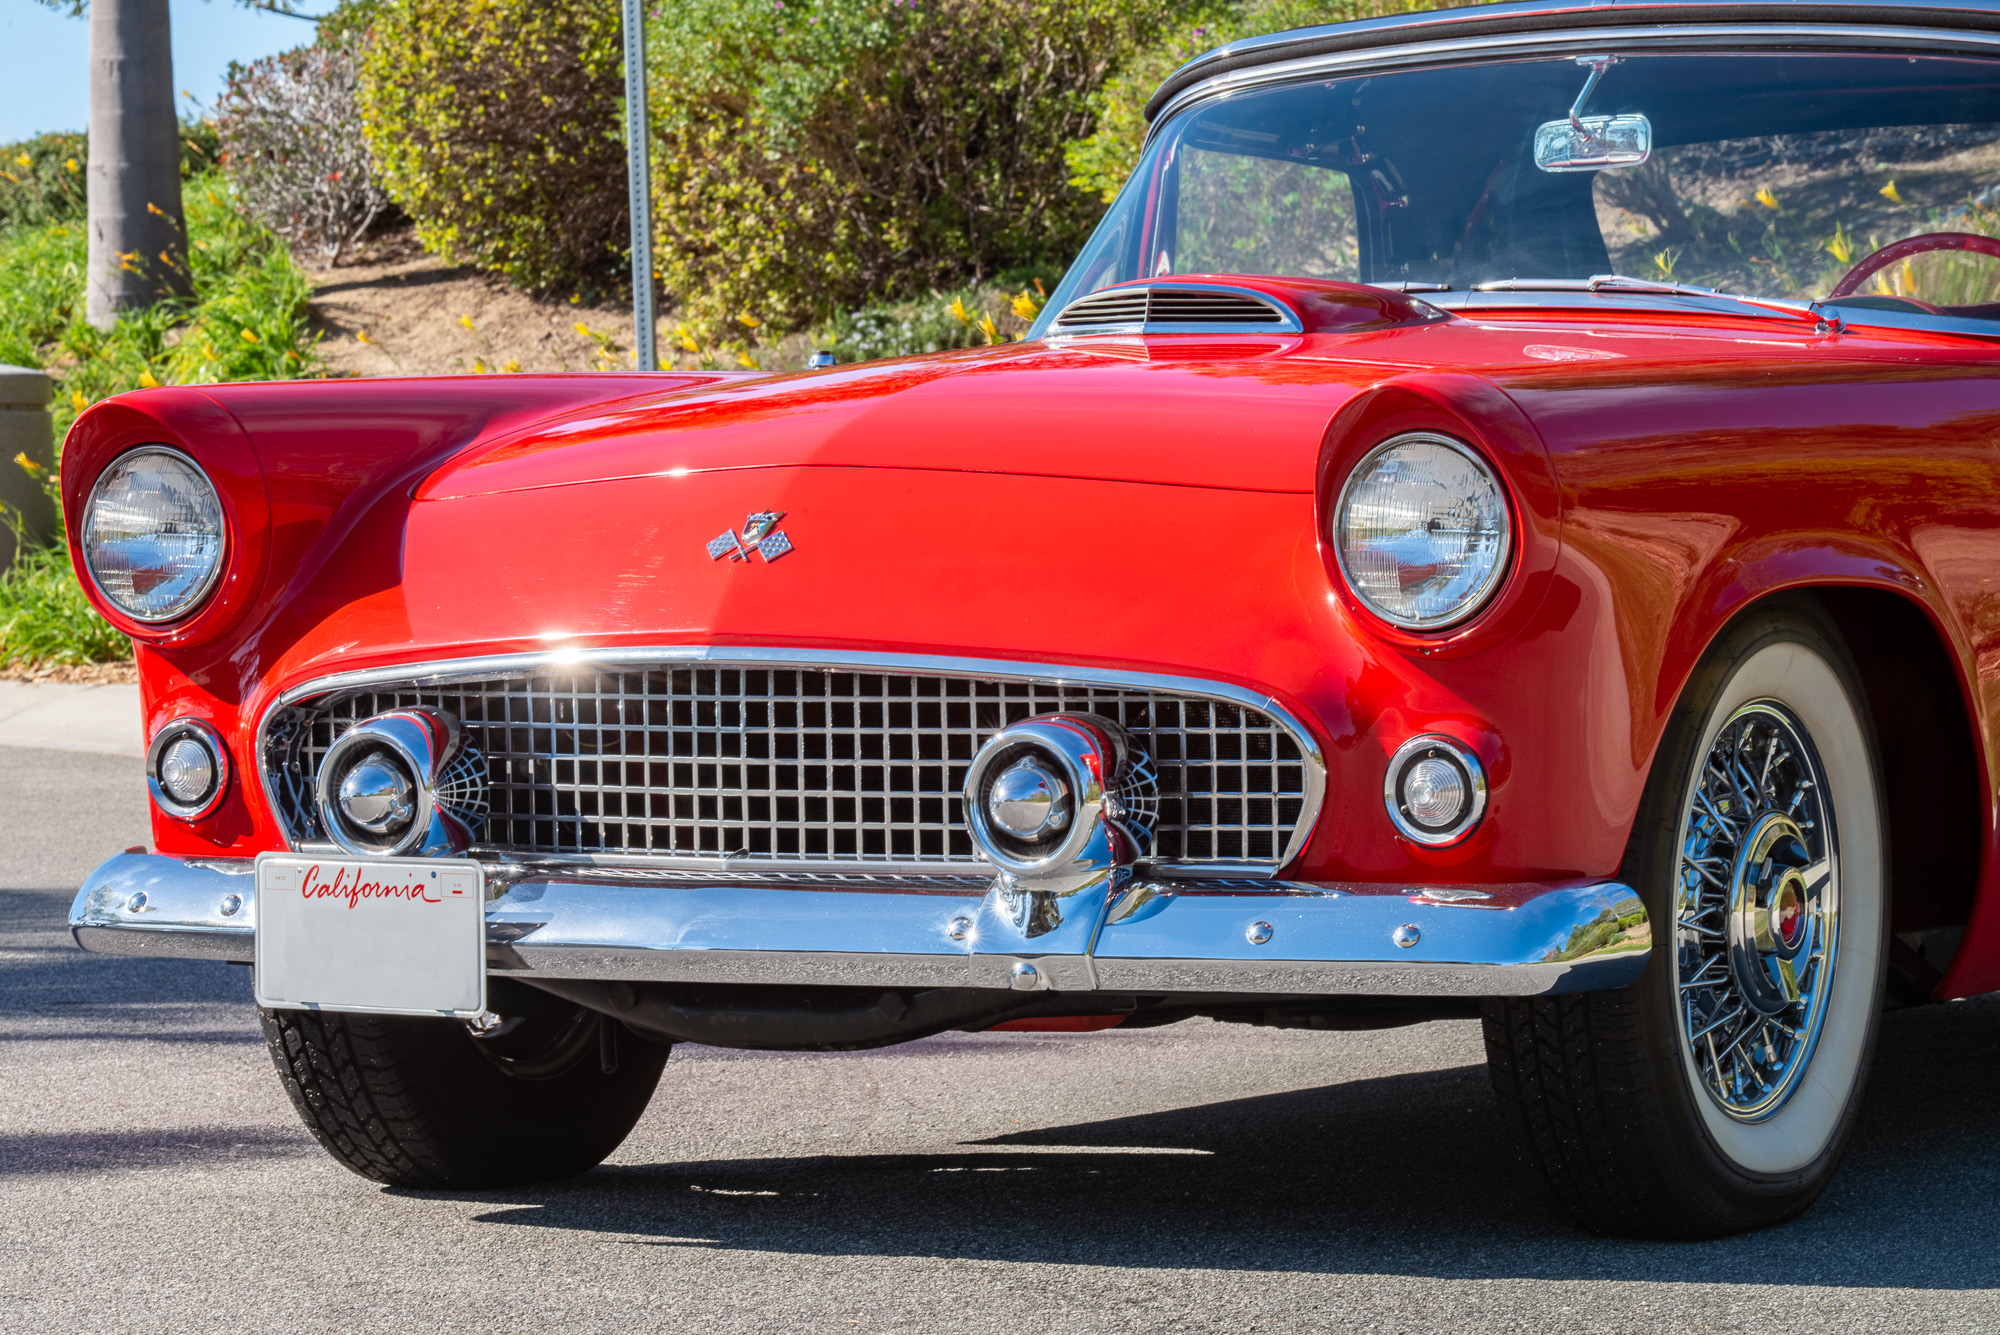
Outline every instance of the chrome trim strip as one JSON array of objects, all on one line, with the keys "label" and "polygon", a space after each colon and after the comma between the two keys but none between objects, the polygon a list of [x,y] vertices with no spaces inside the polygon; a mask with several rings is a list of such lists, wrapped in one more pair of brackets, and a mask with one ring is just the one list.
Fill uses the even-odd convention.
[{"label": "chrome trim strip", "polygon": [[[1052,990],[1143,992],[1239,991],[1272,994],[1531,995],[1622,986],[1636,978],[1650,956],[1652,930],[1634,892],[1618,883],[1488,885],[1474,898],[1437,899],[1420,886],[1246,882],[1140,882],[1123,886],[1099,930],[1080,934],[1082,949],[1041,951],[1017,936],[966,925],[991,922],[1000,889],[985,878],[746,877],[724,881],[680,875],[595,882],[548,876],[510,883],[487,909],[489,971],[529,977],[898,987],[1011,987],[1013,965],[1031,959]],[[98,866],[78,892],[69,920],[78,945],[102,953],[250,961],[256,920],[253,863],[123,853]]]},{"label": "chrome trim strip", "polygon": [[[1269,696],[1227,683],[1187,677],[1008,660],[778,648],[682,645],[661,647],[547,651],[434,661],[329,674],[286,689],[263,706],[255,733],[254,767],[267,808],[275,814],[281,809],[264,762],[271,720],[277,711],[309,697],[391,684],[430,687],[498,677],[688,664],[772,664],[1068,685],[1089,685],[1205,696],[1264,713],[1291,734],[1303,757],[1306,786],[1293,849],[1277,864],[1200,863],[1150,865],[1147,870],[1159,875],[1276,877],[1311,841],[1326,793],[1325,759],[1317,738],[1296,716]],[[720,871],[743,869],[885,871],[892,865],[845,861],[809,864],[799,860],[673,858],[631,858],[630,863]],[[909,870],[927,872],[985,869],[980,863],[910,863]],[[599,855],[555,855],[588,865]]]},{"label": "chrome trim strip", "polygon": [[1834,49],[1882,47],[1982,53],[2000,50],[2000,33],[1893,26],[1786,24],[1719,24],[1689,23],[1665,30],[1618,26],[1449,38],[1320,55],[1223,72],[1184,89],[1161,108],[1148,127],[1147,145],[1176,114],[1197,103],[1260,87],[1341,73],[1372,72],[1484,57],[1520,57],[1571,52],[1580,49],[1629,51],[1745,45],[1804,45]]},{"label": "chrome trim strip", "polygon": [[1549,309],[1672,312],[1696,317],[1782,319],[1809,335],[1814,330],[1803,322],[1815,313],[1849,331],[1880,329],[1938,333],[1985,339],[2000,339],[2000,320],[1987,320],[1850,306],[1836,300],[1809,305],[1723,292],[1707,297],[1694,297],[1666,291],[1651,292],[1483,286],[1477,289],[1425,293],[1425,301],[1477,321],[1481,314]]}]

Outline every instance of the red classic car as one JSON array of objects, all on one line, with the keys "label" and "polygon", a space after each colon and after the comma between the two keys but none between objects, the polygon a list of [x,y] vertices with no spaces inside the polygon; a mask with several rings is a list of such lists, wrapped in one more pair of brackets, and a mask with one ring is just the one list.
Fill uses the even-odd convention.
[{"label": "red classic car", "polygon": [[1538,1],[1285,32],[1212,51],[1160,88],[1142,161],[1025,342],[788,375],[675,373],[169,387],[117,398],[83,414],[64,447],[63,484],[77,573],[104,615],[139,644],[156,845],[105,862],[76,897],[72,932],[86,949],[251,962],[271,1054],[306,1124],[341,1163],[387,1184],[468,1188],[583,1171],[613,1150],[652,1098],[672,1042],[836,1051],[987,1028],[1128,1029],[1190,1018],[1344,1030],[1477,1015],[1525,1156],[1586,1227],[1707,1236],[1793,1216],[1825,1187],[1856,1116],[1881,1009],[2000,989],[1994,749],[2000,696],[2000,12],[1991,4],[1563,4]]}]

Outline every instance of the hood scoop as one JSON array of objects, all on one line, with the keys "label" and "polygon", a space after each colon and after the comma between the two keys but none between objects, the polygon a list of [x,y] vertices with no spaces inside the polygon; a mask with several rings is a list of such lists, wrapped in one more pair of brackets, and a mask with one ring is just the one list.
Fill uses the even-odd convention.
[{"label": "hood scoop", "polygon": [[1064,307],[1048,328],[1051,335],[1083,333],[1183,333],[1240,329],[1271,333],[1299,333],[1303,327],[1297,316],[1272,298],[1252,290],[1212,285],[1153,285],[1123,286],[1092,293]]}]

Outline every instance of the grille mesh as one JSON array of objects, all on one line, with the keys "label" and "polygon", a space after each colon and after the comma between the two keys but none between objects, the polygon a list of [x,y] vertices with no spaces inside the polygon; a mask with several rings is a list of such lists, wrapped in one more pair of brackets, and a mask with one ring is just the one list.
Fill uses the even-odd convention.
[{"label": "grille mesh", "polygon": [[1299,827],[1307,795],[1307,762],[1291,733],[1268,716],[1228,701],[1134,689],[811,668],[700,666],[526,677],[423,689],[390,687],[339,695],[283,712],[268,729],[265,762],[274,794],[296,842],[320,837],[307,795],[311,776],[331,742],[356,722],[391,708],[429,705],[457,714],[486,764],[491,797],[480,846],[520,855],[616,853],[830,862],[967,863],[973,858],[959,797],[968,763],[980,745],[1002,727],[1034,715],[1063,711],[1101,714],[1130,729],[1160,771],[1160,816],[1153,856],[1166,863],[1280,862]]}]

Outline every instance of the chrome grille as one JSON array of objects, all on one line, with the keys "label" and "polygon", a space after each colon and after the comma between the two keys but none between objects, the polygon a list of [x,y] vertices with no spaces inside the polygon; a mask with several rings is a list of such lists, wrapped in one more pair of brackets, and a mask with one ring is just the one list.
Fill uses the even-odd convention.
[{"label": "chrome grille", "polygon": [[488,768],[490,809],[479,835],[481,848],[522,856],[618,854],[794,863],[968,865],[975,862],[959,796],[967,763],[987,737],[1022,718],[1062,711],[1102,714],[1131,730],[1159,769],[1161,815],[1152,857],[1169,865],[1280,864],[1317,796],[1318,770],[1289,728],[1264,712],[1224,699],[1115,686],[799,666],[702,664],[529,674],[442,685],[387,684],[326,694],[276,711],[266,725],[263,758],[270,792],[295,844],[321,838],[308,794],[320,758],[347,727],[393,707],[433,706],[458,715]]}]

